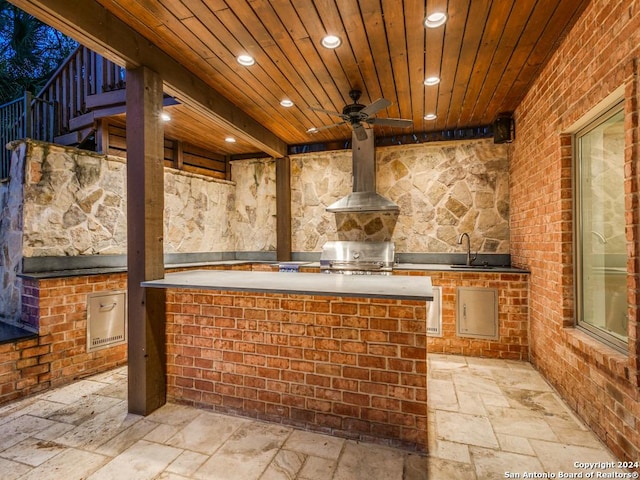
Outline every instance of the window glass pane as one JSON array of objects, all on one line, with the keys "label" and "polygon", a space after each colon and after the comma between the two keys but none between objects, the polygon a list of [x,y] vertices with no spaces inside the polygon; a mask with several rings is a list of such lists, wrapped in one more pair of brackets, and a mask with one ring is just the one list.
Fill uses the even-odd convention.
[{"label": "window glass pane", "polygon": [[578,322],[605,339],[621,346],[626,344],[627,332],[626,251],[624,197],[624,114],[620,111],[585,133],[577,136],[579,160],[577,186],[579,191],[578,200],[579,229],[578,255],[580,264],[578,281],[580,305]]}]

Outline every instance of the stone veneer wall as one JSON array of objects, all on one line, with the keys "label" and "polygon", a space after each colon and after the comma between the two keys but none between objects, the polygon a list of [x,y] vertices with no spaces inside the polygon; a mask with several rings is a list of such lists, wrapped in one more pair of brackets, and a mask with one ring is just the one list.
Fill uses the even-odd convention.
[{"label": "stone veneer wall", "polygon": [[[587,425],[600,437],[620,460],[640,462],[640,334],[638,289],[640,284],[639,178],[638,171],[640,144],[638,139],[640,94],[638,89],[640,45],[640,10],[634,0],[591,1],[540,74],[515,112],[517,135],[511,149],[511,257],[514,263],[530,269],[530,324],[531,360]],[[572,200],[572,138],[569,134],[619,98],[624,98],[625,160],[624,214],[626,227],[627,287],[628,348],[626,352],[617,351],[575,327],[574,266],[574,247]]]},{"label": "stone veneer wall", "polygon": [[19,158],[23,158],[27,148],[26,144],[20,144],[12,154],[12,158],[10,176],[14,182],[0,183],[0,320],[9,323],[16,323],[20,317],[21,307],[21,285],[17,277],[21,270],[22,252],[22,227],[23,195],[21,189],[14,187],[22,184],[24,173],[22,169],[16,167]]},{"label": "stone veneer wall", "polygon": [[460,233],[467,232],[471,235],[472,249],[484,253],[509,253],[509,208],[508,145],[495,145],[491,139],[476,141],[460,141],[376,148],[377,172],[377,192],[400,205],[400,214],[334,214],[324,211],[327,206],[350,192],[352,167],[350,150],[317,153],[292,156],[292,211],[293,251],[320,251],[325,241],[338,239],[393,240],[396,244],[396,251],[415,253],[459,252],[461,247],[455,243]]},{"label": "stone veneer wall", "polygon": [[[13,144],[11,182],[0,185],[0,275],[0,320],[17,325],[20,315],[20,271],[23,257],[103,255],[126,254],[126,163],[120,158],[30,140]],[[232,182],[165,168],[165,253],[176,253],[255,251],[275,250],[275,165],[273,161],[256,160],[236,162],[232,165]]]},{"label": "stone veneer wall", "polygon": [[[126,254],[126,164],[123,159],[70,148],[29,141],[23,155],[14,164],[24,164],[25,176],[24,181],[23,254],[27,257]],[[166,253],[219,252],[270,248],[275,242],[275,169],[272,162],[256,161],[234,162],[232,173],[235,183],[172,169],[165,167],[165,249]],[[22,185],[12,183],[12,188],[19,190]],[[256,240],[255,232],[261,233]],[[238,249],[238,240],[243,247]]]}]

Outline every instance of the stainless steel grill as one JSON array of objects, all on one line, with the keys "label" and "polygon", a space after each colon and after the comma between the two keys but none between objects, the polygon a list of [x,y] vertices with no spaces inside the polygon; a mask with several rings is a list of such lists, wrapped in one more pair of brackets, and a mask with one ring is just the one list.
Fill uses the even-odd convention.
[{"label": "stainless steel grill", "polygon": [[352,275],[392,275],[395,252],[395,246],[393,242],[336,241],[330,241],[325,244],[321,253],[320,264],[321,271],[325,273]]}]

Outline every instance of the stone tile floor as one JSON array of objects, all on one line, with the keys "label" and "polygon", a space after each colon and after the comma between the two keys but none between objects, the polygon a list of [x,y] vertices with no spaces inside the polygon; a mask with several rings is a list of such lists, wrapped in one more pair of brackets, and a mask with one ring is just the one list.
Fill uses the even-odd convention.
[{"label": "stone tile floor", "polygon": [[173,404],[168,404],[147,417],[128,414],[126,406],[126,367],[81,380],[69,385],[0,407],[0,479],[74,480],[197,479],[255,480],[409,480],[527,478],[523,473],[566,472],[613,471],[576,468],[574,462],[613,462],[613,456],[574,416],[537,372],[527,363],[451,356],[431,355],[429,359],[429,456],[297,430],[290,428]]}]

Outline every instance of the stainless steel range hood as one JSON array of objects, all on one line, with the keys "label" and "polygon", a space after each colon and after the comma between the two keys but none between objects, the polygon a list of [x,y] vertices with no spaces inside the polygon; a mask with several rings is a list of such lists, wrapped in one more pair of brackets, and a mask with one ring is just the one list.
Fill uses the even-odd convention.
[{"label": "stainless steel range hood", "polygon": [[367,136],[366,140],[358,140],[354,132],[352,136],[353,189],[351,193],[327,207],[326,210],[333,213],[354,212],[388,212],[399,211],[398,205],[376,192],[375,145],[373,129],[366,128]]}]

